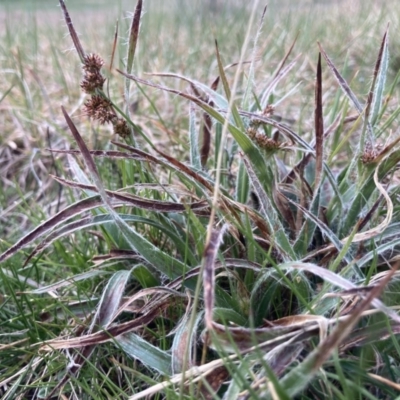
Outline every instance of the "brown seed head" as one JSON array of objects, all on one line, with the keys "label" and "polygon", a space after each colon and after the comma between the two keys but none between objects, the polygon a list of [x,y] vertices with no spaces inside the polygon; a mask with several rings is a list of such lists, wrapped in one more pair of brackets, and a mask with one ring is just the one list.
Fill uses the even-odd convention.
[{"label": "brown seed head", "polygon": [[104,62],[98,55],[94,54],[89,54],[85,56],[83,66],[84,76],[80,85],[82,89],[85,93],[91,94],[95,93],[96,89],[102,90],[105,79],[101,73],[100,70],[104,63]]},{"label": "brown seed head", "polygon": [[83,67],[84,71],[90,71],[95,72],[100,70],[104,64],[104,62],[101,57],[95,54],[91,53],[87,55],[86,55],[84,59],[84,63]]},{"label": "brown seed head", "polygon": [[100,89],[101,90],[105,81],[105,79],[99,72],[97,73],[86,73],[84,77],[80,84],[81,87],[84,92],[88,94],[92,94],[95,93],[96,89]]},{"label": "brown seed head", "polygon": [[263,111],[262,115],[265,116],[270,116],[274,114],[274,109],[273,105],[269,104],[268,104]]},{"label": "brown seed head", "polygon": [[247,128],[247,133],[250,138],[253,139],[256,137],[257,133],[257,129],[251,126],[249,126],[248,130]]},{"label": "brown seed head", "polygon": [[103,124],[111,122],[116,119],[116,116],[110,101],[102,96],[95,95],[85,102],[84,106],[84,110],[85,114]]},{"label": "brown seed head", "polygon": [[365,146],[365,149],[362,155],[361,156],[361,160],[363,164],[368,164],[374,162],[377,156],[378,155],[376,150],[375,149],[371,144],[372,143],[367,142]]},{"label": "brown seed head", "polygon": [[114,129],[114,133],[124,138],[128,137],[130,135],[130,131],[129,127],[124,119],[120,118],[118,118],[113,121]]},{"label": "brown seed head", "polygon": [[256,137],[255,135],[255,140],[258,145],[262,148],[266,149],[267,150],[275,150],[280,148],[280,143],[272,139],[267,137],[265,134],[257,133]]}]

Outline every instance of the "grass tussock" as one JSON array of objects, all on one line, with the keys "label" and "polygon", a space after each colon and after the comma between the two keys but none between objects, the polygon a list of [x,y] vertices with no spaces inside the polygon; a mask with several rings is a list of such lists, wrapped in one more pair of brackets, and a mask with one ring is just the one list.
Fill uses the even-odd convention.
[{"label": "grass tussock", "polygon": [[[281,3],[282,17],[274,27],[270,22],[278,6],[244,8],[239,4],[212,3],[195,15],[186,10],[154,9],[138,0],[132,16],[103,30],[77,34],[87,17],[59,0],[69,37],[52,27],[53,37],[32,36],[30,52],[23,47],[23,29],[13,31],[8,21],[1,52],[14,48],[4,60],[0,85],[0,113],[5,131],[0,143],[0,230],[2,237],[0,244],[0,391],[2,398],[64,398],[95,399],[111,398],[224,399],[397,398],[400,377],[399,318],[399,196],[398,77],[389,39],[394,23],[372,24],[362,2],[354,2],[346,14],[340,1],[331,6],[322,35],[322,25],[305,23],[329,7],[320,3],[299,19]],[[329,21],[335,14],[343,16],[342,25],[355,27],[332,37]],[[354,48],[345,54],[342,43],[351,31]],[[208,38],[200,28],[205,21],[214,28],[215,37]],[[169,23],[182,31],[169,30],[168,40],[157,31]],[[231,27],[218,21],[228,17],[235,22],[235,39]],[[42,29],[33,12],[31,29]],[[75,51],[62,54],[69,42]],[[388,16],[382,6],[379,22]],[[309,48],[308,37],[319,38]]]}]

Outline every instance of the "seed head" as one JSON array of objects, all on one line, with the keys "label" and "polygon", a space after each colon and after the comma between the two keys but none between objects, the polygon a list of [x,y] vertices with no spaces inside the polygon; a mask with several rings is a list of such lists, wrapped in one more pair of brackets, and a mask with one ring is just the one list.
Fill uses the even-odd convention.
[{"label": "seed head", "polygon": [[367,142],[363,153],[361,156],[361,160],[363,164],[369,164],[375,161],[376,157],[377,157],[378,153],[375,148],[370,144],[372,143]]},{"label": "seed head", "polygon": [[103,124],[111,122],[116,119],[116,116],[110,101],[102,96],[98,95],[93,95],[90,99],[85,102],[84,106],[84,110],[85,114],[94,119],[100,122],[100,124]]},{"label": "seed head", "polygon": [[270,104],[268,104],[265,108],[262,113],[263,116],[270,116],[274,114],[274,106]]},{"label": "seed head", "polygon": [[83,67],[84,71],[92,71],[90,72],[100,71],[100,70],[104,64],[104,62],[101,57],[95,54],[91,53],[87,55],[86,55],[84,59],[84,63]]},{"label": "seed head", "polygon": [[83,69],[84,75],[80,85],[82,89],[85,93],[91,94],[95,93],[96,89],[102,90],[105,79],[101,73],[100,70],[104,63],[102,59],[98,55],[94,54],[88,54],[84,59]]},{"label": "seed head", "polygon": [[125,120],[121,118],[118,118],[113,121],[114,131],[114,133],[118,135],[123,138],[125,138],[129,136],[130,134],[130,130]]},{"label": "seed head", "polygon": [[263,148],[267,150],[275,150],[280,148],[280,143],[273,139],[269,138],[264,134],[260,133],[257,133],[254,139],[257,144],[258,144],[260,148]]}]

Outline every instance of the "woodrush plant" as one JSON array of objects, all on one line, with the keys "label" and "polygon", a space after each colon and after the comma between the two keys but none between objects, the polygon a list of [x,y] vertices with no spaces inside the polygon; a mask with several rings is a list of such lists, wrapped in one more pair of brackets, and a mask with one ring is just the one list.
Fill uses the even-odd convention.
[{"label": "woodrush plant", "polygon": [[[2,363],[4,398],[16,396],[99,398],[116,397],[137,399],[158,393],[160,398],[312,398],[395,398],[400,352],[396,337],[400,332],[396,288],[398,284],[398,201],[396,168],[400,158],[397,139],[387,134],[387,97],[392,95],[397,79],[384,97],[389,55],[387,30],[382,39],[367,100],[363,105],[322,47],[316,65],[314,126],[311,132],[299,133],[275,113],[280,99],[275,99],[275,88],[296,65],[297,59],[290,61],[294,43],[266,85],[254,86],[257,48],[266,11],[263,12],[250,61],[245,59],[247,37],[239,62],[225,68],[218,44],[214,43],[219,75],[210,86],[175,73],[158,73],[151,76],[179,80],[188,85],[186,92],[132,75],[143,1],[138,0],[131,24],[126,68],[117,70],[124,79],[124,106],[108,94],[102,69],[104,62],[99,55],[85,52],[64,3],[59,1],[82,66],[83,76],[80,87],[88,96],[82,110],[95,122],[112,125],[120,140],[112,140],[113,150],[89,150],[66,107],[61,110],[78,149],[51,151],[57,154],[67,154],[73,179],[54,177],[62,185],[82,194],[78,200],[35,228],[0,255],[1,263],[35,242],[39,242],[28,254],[23,267],[34,270],[45,250],[72,236],[82,239],[86,230],[107,254],[93,256],[91,269],[13,296],[40,297],[57,301],[40,313],[44,331],[19,333],[23,338],[0,349],[4,355]],[[164,152],[130,116],[129,98],[132,82],[144,93],[145,86],[181,97],[189,102],[189,154],[182,157]],[[321,54],[345,97],[329,112],[332,124],[325,127]],[[106,186],[97,167],[101,157],[114,161],[120,178]],[[344,159],[341,151],[354,137],[358,142],[353,159]],[[3,279],[25,280],[16,269],[2,268]],[[27,325],[39,329],[25,309],[19,310]],[[11,365],[17,357],[11,351],[25,356],[16,371]],[[227,76],[227,68],[238,69],[232,84]],[[249,65],[241,91],[238,86],[240,74]],[[87,293],[77,286],[80,281],[88,282]]]}]

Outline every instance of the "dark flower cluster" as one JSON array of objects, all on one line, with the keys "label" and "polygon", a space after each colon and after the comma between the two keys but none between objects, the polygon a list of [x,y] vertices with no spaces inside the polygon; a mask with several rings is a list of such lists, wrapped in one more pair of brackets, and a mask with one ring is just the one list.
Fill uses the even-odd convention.
[{"label": "dark flower cluster", "polygon": [[[252,120],[247,130],[247,134],[251,140],[257,144],[261,148],[267,151],[271,151],[278,150],[282,149],[289,144],[285,142],[279,142],[278,137],[279,137],[279,133],[271,138],[265,135],[265,133],[259,131],[260,126],[264,124],[258,120]],[[262,115],[273,115],[273,110],[272,106],[267,106],[265,110],[263,111]]]},{"label": "dark flower cluster", "polygon": [[96,54],[89,54],[85,56],[83,68],[84,76],[80,85],[82,89],[85,93],[92,94],[96,93],[96,89],[102,90],[105,79],[100,71],[105,62]]},{"label": "dark flower cluster", "polygon": [[130,131],[129,127],[127,123],[124,119],[120,118],[117,118],[114,122],[113,120],[114,133],[118,135],[123,138],[125,138],[129,136],[130,135]]},{"label": "dark flower cluster", "polygon": [[113,109],[110,101],[106,98],[101,95],[92,95],[90,99],[85,102],[84,107],[85,114],[94,119],[98,121],[102,124],[113,122],[113,120],[117,118]]},{"label": "dark flower cluster", "polygon": [[365,148],[363,153],[361,156],[361,160],[363,164],[369,164],[375,162],[377,157],[379,154],[379,146],[375,147],[369,142],[365,143]]},{"label": "dark flower cluster", "polygon": [[89,54],[85,56],[83,68],[84,76],[80,85],[84,92],[91,95],[90,99],[85,102],[84,107],[84,111],[86,115],[102,124],[113,123],[114,133],[124,138],[130,135],[130,128],[124,119],[118,118],[113,108],[110,100],[103,95],[103,87],[105,80],[100,71],[105,62],[97,54]]}]

